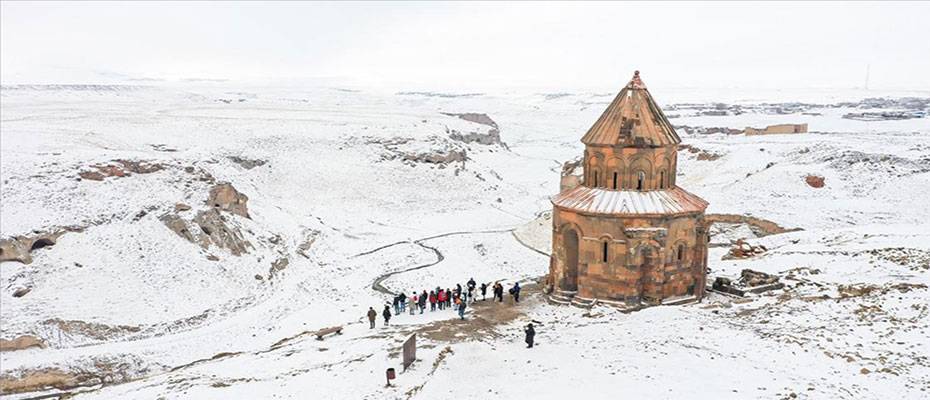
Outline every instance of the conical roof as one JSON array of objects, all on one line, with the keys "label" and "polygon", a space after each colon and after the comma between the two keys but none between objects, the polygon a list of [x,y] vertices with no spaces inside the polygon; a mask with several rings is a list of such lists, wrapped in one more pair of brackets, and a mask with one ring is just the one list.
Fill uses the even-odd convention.
[{"label": "conical roof", "polygon": [[580,141],[587,145],[622,146],[665,146],[678,144],[681,140],[670,123],[654,100],[639,76],[639,71],[635,71],[633,78],[618,94],[600,117],[588,131]]}]

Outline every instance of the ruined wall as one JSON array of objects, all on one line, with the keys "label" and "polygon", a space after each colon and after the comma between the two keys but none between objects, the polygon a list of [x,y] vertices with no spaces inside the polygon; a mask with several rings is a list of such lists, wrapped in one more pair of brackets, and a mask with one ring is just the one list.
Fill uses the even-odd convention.
[{"label": "ruined wall", "polygon": [[785,134],[806,133],[809,125],[805,124],[784,124],[772,125],[762,129],[746,127],[744,131],[744,135],[753,135],[776,134]]},{"label": "ruined wall", "polygon": [[[645,179],[643,190],[655,190],[674,187],[676,178],[677,164],[677,146],[655,147],[647,147],[643,148],[629,147],[589,146],[585,149],[584,162],[584,185],[591,187],[598,187],[610,189],[617,189],[638,190],[638,178],[639,172],[643,172]],[[614,184],[614,174],[616,174],[616,188]]]},{"label": "ruined wall", "polygon": [[[556,289],[570,290],[568,283],[577,274],[577,297],[591,299],[596,298],[637,304],[642,300],[660,301],[666,298],[691,294],[701,297],[705,280],[706,258],[706,231],[701,214],[660,217],[622,217],[586,215],[555,208],[553,215],[553,254],[550,266],[550,281]],[[568,262],[570,248],[566,248],[564,234],[571,229],[579,234],[577,273],[573,273]],[[603,261],[605,244],[607,249],[607,261]]]}]

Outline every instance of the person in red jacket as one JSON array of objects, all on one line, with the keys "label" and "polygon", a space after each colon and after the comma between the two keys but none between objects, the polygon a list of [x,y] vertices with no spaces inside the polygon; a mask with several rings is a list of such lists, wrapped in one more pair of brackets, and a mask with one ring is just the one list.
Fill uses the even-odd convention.
[{"label": "person in red jacket", "polygon": [[443,310],[444,308],[446,298],[446,294],[444,290],[440,289],[438,293],[437,298],[439,310]]},{"label": "person in red jacket", "polygon": [[429,295],[429,297],[430,307],[431,311],[435,311],[436,309],[437,296],[435,292],[431,291]]}]

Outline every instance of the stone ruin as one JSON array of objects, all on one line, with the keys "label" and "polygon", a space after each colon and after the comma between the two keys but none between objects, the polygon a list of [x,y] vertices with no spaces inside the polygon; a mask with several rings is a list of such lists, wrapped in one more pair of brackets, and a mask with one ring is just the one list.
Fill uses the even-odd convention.
[{"label": "stone ruin", "polygon": [[714,281],[712,288],[715,291],[743,297],[748,293],[760,293],[783,288],[784,284],[780,282],[780,278],[774,275],[749,269],[743,269],[739,279],[735,282],[728,278],[724,277],[717,277]]},{"label": "stone ruin", "polygon": [[748,244],[742,239],[738,239],[731,248],[727,254],[723,256],[723,260],[736,259],[742,259],[752,257],[763,253],[767,251],[766,247],[761,245],[755,246]]}]

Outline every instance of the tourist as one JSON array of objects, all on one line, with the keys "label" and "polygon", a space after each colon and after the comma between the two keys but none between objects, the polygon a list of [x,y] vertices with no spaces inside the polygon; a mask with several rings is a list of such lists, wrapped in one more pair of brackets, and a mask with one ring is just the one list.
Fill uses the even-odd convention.
[{"label": "tourist", "polygon": [[[390,306],[386,303],[384,309],[382,313],[384,320],[385,327],[386,326],[388,326],[391,315],[392,317]],[[372,325],[374,324],[372,321]]]},{"label": "tourist", "polygon": [[406,297],[402,292],[398,294],[400,306],[400,313],[402,313],[406,311]]},{"label": "tourist", "polygon": [[466,301],[461,300],[463,299],[458,299],[458,316],[459,314],[461,320],[464,320],[464,315],[466,307]]},{"label": "tourist", "polygon": [[482,296],[482,301],[485,301],[486,299],[486,294],[488,286],[487,283],[482,283],[480,287],[480,289]]},{"label": "tourist", "polygon": [[476,283],[474,279],[472,278],[471,277],[467,283],[468,295],[467,297],[469,301],[474,301],[474,291],[476,287]]},{"label": "tourist", "polygon": [[423,290],[423,291],[420,296],[419,301],[420,314],[423,314],[424,310],[425,310],[428,297],[426,290]]},{"label": "tourist", "polygon": [[410,315],[414,315],[416,307],[417,307],[418,299],[417,293],[413,292],[409,299],[410,303],[409,311]]},{"label": "tourist", "polygon": [[534,340],[535,332],[534,327],[532,323],[531,323],[526,326],[525,330],[526,338],[525,336],[525,341],[527,344],[527,348],[532,348],[534,344]]},{"label": "tourist", "polygon": [[436,293],[431,291],[429,295],[430,309],[430,311],[436,311],[437,301],[437,297]]},{"label": "tourist", "polygon": [[446,307],[450,309],[452,308],[452,297],[453,299],[452,290],[448,288],[446,290]]},{"label": "tourist", "polygon": [[503,299],[503,285],[498,281],[499,282],[495,282],[494,289],[494,294],[496,298],[497,296],[498,301],[502,303]]},{"label": "tourist", "polygon": [[456,297],[461,297],[462,291],[462,287],[460,284],[456,284],[456,286],[455,293]]},{"label": "tourist", "polygon": [[446,296],[446,292],[442,289],[441,288],[438,292],[437,299],[439,310],[443,310],[445,308]]},{"label": "tourist", "polygon": [[521,288],[520,287],[518,282],[516,282],[512,288],[511,287],[510,292],[513,296],[514,301],[515,303],[519,303],[519,297]]},{"label": "tourist", "polygon": [[375,327],[375,321],[377,316],[377,312],[372,308],[374,307],[370,307],[368,312],[367,315],[370,322],[370,329],[376,328]]},{"label": "tourist", "polygon": [[393,299],[392,303],[394,310],[394,315],[398,315],[400,312],[400,301],[398,296],[395,296]]}]

